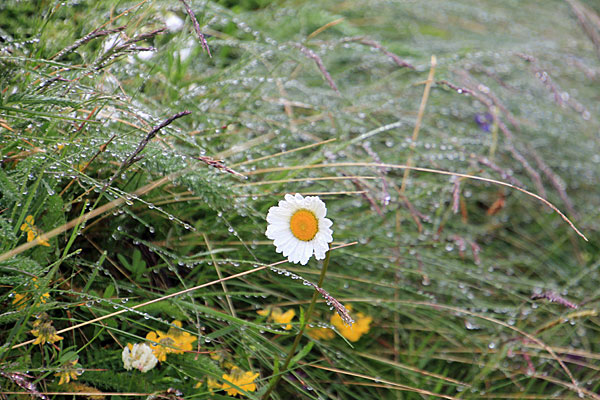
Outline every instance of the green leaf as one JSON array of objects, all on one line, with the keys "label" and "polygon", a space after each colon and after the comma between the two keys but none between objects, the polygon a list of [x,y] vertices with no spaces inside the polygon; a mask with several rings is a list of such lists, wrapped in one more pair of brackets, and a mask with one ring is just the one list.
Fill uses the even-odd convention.
[{"label": "green leaf", "polygon": [[314,341],[310,341],[307,345],[302,348],[291,360],[288,368],[292,368],[297,362],[305,357],[311,350],[315,342]]},{"label": "green leaf", "polygon": [[115,287],[113,284],[109,284],[106,288],[103,295],[104,298],[111,298],[115,292]]}]

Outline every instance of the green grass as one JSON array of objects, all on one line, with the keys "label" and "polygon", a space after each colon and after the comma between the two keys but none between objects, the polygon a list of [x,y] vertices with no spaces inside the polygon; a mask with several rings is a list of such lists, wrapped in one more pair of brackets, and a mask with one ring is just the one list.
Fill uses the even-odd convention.
[{"label": "green grass", "polygon": [[[321,263],[312,259],[307,266],[286,263],[268,268],[283,259],[264,235],[267,211],[288,193],[320,194],[334,223],[334,245],[356,243],[333,251],[323,288],[339,301],[372,318],[370,331],[352,344],[339,335],[330,340],[301,339],[294,362],[271,394],[273,399],[562,398],[599,398],[598,240],[600,160],[598,82],[600,76],[598,8],[593,2],[441,1],[210,2],[190,1],[213,57],[204,52],[182,3],[174,1],[106,1],[26,2],[10,0],[0,3],[0,302],[0,393],[28,392],[32,397],[73,398],[72,392],[102,391],[108,399],[140,398],[174,389],[169,398],[227,399],[226,391],[209,392],[207,378],[222,382],[233,366],[260,374],[250,398],[260,399],[290,350],[314,291],[302,281],[318,282]],[[181,320],[186,331],[199,338],[189,353],[173,354],[147,373],[124,370],[121,355],[124,345],[143,342],[150,331],[168,332],[172,320]],[[421,167],[502,181],[542,196],[567,215],[590,241],[583,240],[558,214],[533,197],[506,186],[436,173],[381,167],[380,163]],[[64,338],[53,344],[33,345],[31,331],[38,318],[48,318]],[[289,331],[255,313],[269,305],[297,311]],[[438,61],[415,143],[412,139],[433,54]],[[59,385],[56,374],[77,360],[80,373],[74,383]],[[319,297],[312,323],[328,326],[333,311]],[[47,233],[49,247],[27,242],[26,218],[32,215],[35,235]],[[185,22],[181,29],[155,33],[174,15]],[[146,145],[151,129],[183,111],[191,111],[163,127]],[[72,46],[91,32],[121,28],[121,32],[103,34]],[[13,303],[16,293],[25,297],[26,308]],[[414,66],[400,68],[390,53]],[[531,298],[552,291],[554,301]],[[569,309],[563,300],[580,306]]]}]

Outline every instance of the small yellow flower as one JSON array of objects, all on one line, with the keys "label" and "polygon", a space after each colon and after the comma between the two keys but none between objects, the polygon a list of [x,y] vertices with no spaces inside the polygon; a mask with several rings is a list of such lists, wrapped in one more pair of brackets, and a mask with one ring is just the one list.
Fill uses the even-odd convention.
[{"label": "small yellow flower", "polygon": [[60,377],[58,385],[62,385],[64,383],[68,383],[72,380],[77,380],[77,377],[82,374],[81,367],[78,363],[77,359],[66,363],[63,365],[60,371],[53,375]]},{"label": "small yellow flower", "polygon": [[45,304],[50,297],[50,294],[47,292],[40,296],[39,301],[44,304]]},{"label": "small yellow flower", "polygon": [[21,231],[26,231],[26,232],[30,231],[35,228],[34,221],[34,219],[32,215],[28,215],[25,220],[25,222],[20,228]]},{"label": "small yellow flower", "polygon": [[316,340],[329,340],[334,338],[335,337],[335,333],[331,329],[322,327],[317,327],[315,328],[309,328],[306,333],[310,337]]},{"label": "small yellow flower", "polygon": [[36,338],[33,344],[44,344],[47,342],[52,344],[63,339],[64,338],[56,334],[56,329],[52,326],[52,322],[47,320],[44,318],[38,318],[33,324],[33,328],[35,328],[30,331]]},{"label": "small yellow flower", "polygon": [[173,350],[174,340],[162,332],[160,331],[150,332],[146,335],[146,339],[150,342],[149,345],[151,348],[158,361],[162,362],[166,360],[166,355]]},{"label": "small yellow flower", "polygon": [[[228,395],[233,396],[238,394],[243,395],[243,393],[239,391],[237,387],[247,392],[252,392],[256,391],[256,385],[254,381],[259,375],[259,373],[254,373],[250,371],[242,371],[239,367],[234,367],[229,374],[223,374],[222,379],[230,383],[223,383],[221,388],[226,391]],[[232,384],[236,386],[235,388]]]},{"label": "small yellow flower", "polygon": [[182,330],[182,325],[181,321],[175,320],[171,323],[178,328],[171,327],[167,333],[176,341],[176,347],[180,350],[176,353],[181,353],[192,350],[192,342],[196,341],[196,337],[187,332]]},{"label": "small yellow flower", "polygon": [[[218,381],[214,379],[210,378],[207,378],[207,386],[208,390],[212,393],[216,390],[220,390],[222,389],[222,385],[218,383]],[[201,381],[196,383],[195,388],[199,388],[203,385]]]},{"label": "small yellow flower", "polygon": [[39,244],[49,247],[50,245],[44,235],[41,235],[39,229],[35,225],[34,219],[32,215],[28,215],[25,220],[25,223],[21,224],[20,230],[27,233],[27,242],[31,242],[37,238]]},{"label": "small yellow flower", "polygon": [[[14,293],[14,298],[12,302],[20,310],[24,308],[26,304],[26,302],[30,299],[28,295],[18,293]],[[39,297],[39,303],[45,304],[50,297],[50,293],[46,292]],[[35,277],[31,280],[35,283],[33,284],[34,289],[39,289],[39,284],[37,284],[37,278]]]},{"label": "small yellow flower", "polygon": [[181,321],[176,320],[171,323],[178,328],[171,327],[167,333],[160,331],[149,332],[146,336],[146,340],[150,341],[150,345],[157,359],[162,362],[166,360],[166,355],[170,353],[180,354],[192,350],[192,344],[196,339],[196,337],[180,329],[182,325]]},{"label": "small yellow flower", "polygon": [[[350,326],[345,324],[337,313],[332,316],[330,320],[331,324],[335,326],[342,336],[352,342],[358,341],[362,335],[369,332],[372,319],[370,316],[366,316],[362,313],[358,312],[355,318],[355,323]],[[352,307],[349,305],[345,307],[351,312]]]},{"label": "small yellow flower", "polygon": [[18,306],[19,310],[20,309],[24,308],[25,304],[25,303],[28,299],[29,298],[25,295],[17,293],[14,294],[13,304]]},{"label": "small yellow flower", "polygon": [[268,319],[276,323],[281,324],[286,324],[284,328],[286,330],[292,330],[292,325],[288,323],[293,319],[295,315],[295,309],[290,309],[283,313],[281,308],[277,307],[270,310],[268,309],[264,310],[260,310],[256,312],[262,316],[268,316]]}]

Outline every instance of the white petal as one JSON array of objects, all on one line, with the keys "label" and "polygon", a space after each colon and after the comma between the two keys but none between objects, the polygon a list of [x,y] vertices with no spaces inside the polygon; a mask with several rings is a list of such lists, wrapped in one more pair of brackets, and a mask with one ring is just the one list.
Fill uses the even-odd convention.
[{"label": "white petal", "polygon": [[297,240],[296,239],[295,244],[296,244],[293,251],[289,254],[288,259],[290,261],[294,263],[298,263],[301,261],[301,257],[303,249],[303,244],[304,242]]},{"label": "white petal", "polygon": [[280,216],[291,215],[292,213],[293,212],[285,207],[271,207],[268,212],[267,216],[267,220],[269,220],[269,218],[272,218]]},{"label": "white petal", "polygon": [[310,257],[312,257],[314,253],[314,242],[312,241],[307,243],[307,247],[308,251],[307,252],[307,256],[310,260]]},{"label": "white petal", "polygon": [[294,262],[295,256],[295,252],[298,245],[298,241],[296,240],[292,240],[290,241],[285,243],[285,247],[282,249],[285,250],[281,253],[286,257],[288,257],[288,260]]},{"label": "white petal", "polygon": [[[291,247],[297,240],[291,233],[285,233],[280,235],[275,239],[274,240],[274,244],[277,248],[286,249],[284,253],[285,257],[290,251],[294,249],[289,247]],[[287,250],[289,248],[290,248],[291,249]]]},{"label": "white petal", "polygon": [[277,219],[277,220],[273,222],[269,222],[268,227],[273,227],[270,229],[274,230],[273,229],[277,230],[284,229],[291,231],[290,226],[290,221],[289,219],[285,220],[281,219]]},{"label": "white petal", "polygon": [[315,249],[315,259],[317,260],[321,260],[325,258],[326,254],[325,252],[317,251],[317,249]]},{"label": "white petal", "polygon": [[269,225],[265,233],[268,239],[275,240],[276,240],[286,234],[289,230],[288,228],[284,227],[278,227],[273,225]]},{"label": "white petal", "polygon": [[323,218],[319,220],[319,228],[322,229],[327,229],[331,227],[333,223],[330,219],[327,218]]},{"label": "white petal", "polygon": [[278,222],[278,221],[282,222],[289,223],[290,220],[295,211],[296,210],[285,210],[283,211],[273,215],[271,218],[272,222]]},{"label": "white petal", "polygon": [[278,223],[276,224],[270,224],[268,227],[267,231],[269,231],[273,232],[273,233],[290,231],[290,227],[289,224],[284,224]]},{"label": "white petal", "polygon": [[318,232],[315,238],[317,240],[318,240],[322,243],[331,243],[333,240],[331,233],[332,233],[331,230],[322,230]]},{"label": "white petal", "polygon": [[[291,202],[294,198],[295,197],[291,194],[286,194],[284,197],[286,201]],[[281,200],[280,203],[282,202]]]},{"label": "white petal", "polygon": [[325,205],[320,201],[321,204],[317,204],[314,208],[314,210],[313,212],[315,213],[316,217],[320,219],[325,217],[327,211]]},{"label": "white petal", "polygon": [[280,202],[280,206],[279,208],[281,213],[289,213],[291,214],[296,210],[297,206],[295,205],[295,201],[292,197],[292,200],[288,202],[289,201],[284,201]]},{"label": "white petal", "polygon": [[300,246],[299,253],[300,262],[302,265],[306,265],[312,254],[312,246],[308,243],[310,242],[303,242]]},{"label": "white petal", "polygon": [[306,242],[302,241],[298,241],[298,245],[295,250],[296,258],[295,256],[296,261],[304,265],[307,263],[310,256],[305,256],[306,250]]},{"label": "white petal", "polygon": [[315,240],[314,247],[314,253],[317,260],[325,259],[324,258],[326,253],[329,248],[326,243],[323,242],[318,240]]}]

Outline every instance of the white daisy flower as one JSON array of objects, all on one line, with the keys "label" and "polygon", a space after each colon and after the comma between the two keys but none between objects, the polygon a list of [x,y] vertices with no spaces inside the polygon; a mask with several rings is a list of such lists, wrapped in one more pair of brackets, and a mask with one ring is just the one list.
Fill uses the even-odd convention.
[{"label": "white daisy flower", "polygon": [[324,202],[315,196],[309,196],[305,198],[299,194],[294,195],[286,194],[284,200],[279,201],[279,205],[271,207],[268,212],[267,218],[268,226],[266,232],[266,236],[273,241],[277,252],[283,254],[291,262],[306,265],[313,253],[318,261],[324,258],[332,239],[331,220],[325,217],[327,210]]},{"label": "white daisy flower", "polygon": [[125,370],[137,369],[144,373],[155,367],[158,361],[157,357],[154,355],[151,347],[144,343],[137,343],[133,345],[129,344],[123,349],[122,358]]}]

